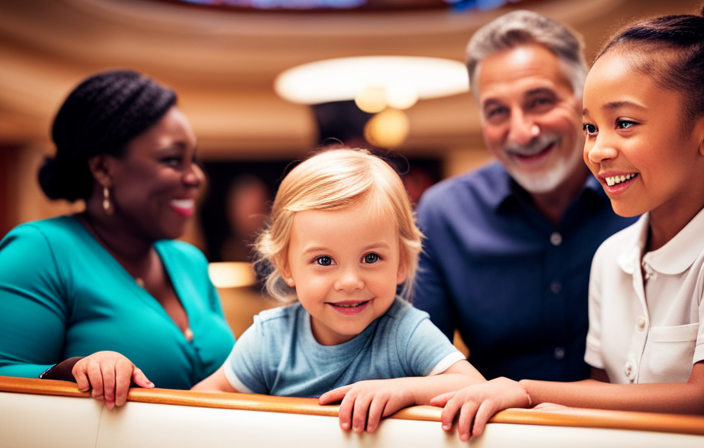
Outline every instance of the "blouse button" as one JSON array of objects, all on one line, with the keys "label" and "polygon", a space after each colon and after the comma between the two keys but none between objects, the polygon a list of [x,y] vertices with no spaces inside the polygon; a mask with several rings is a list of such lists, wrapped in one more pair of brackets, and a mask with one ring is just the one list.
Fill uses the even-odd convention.
[{"label": "blouse button", "polygon": [[553,232],[550,237],[550,241],[552,245],[557,246],[559,246],[562,242],[562,238],[561,234],[557,232]]},{"label": "blouse button", "polygon": [[633,366],[630,362],[626,362],[625,366],[624,367],[624,373],[627,378],[631,378],[630,377],[633,371]]},{"label": "blouse button", "polygon": [[646,321],[645,317],[641,316],[642,317],[639,317],[637,324],[637,329],[641,331],[645,328],[646,322]]}]

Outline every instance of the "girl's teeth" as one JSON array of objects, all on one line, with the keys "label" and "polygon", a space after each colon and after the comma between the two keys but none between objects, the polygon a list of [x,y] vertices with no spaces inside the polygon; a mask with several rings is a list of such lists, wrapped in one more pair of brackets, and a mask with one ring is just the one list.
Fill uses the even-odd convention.
[{"label": "girl's teeth", "polygon": [[365,300],[365,302],[361,302],[356,304],[348,305],[338,304],[334,305],[340,307],[345,308],[349,308],[358,307],[368,302],[366,302]]},{"label": "girl's teeth", "polygon": [[626,174],[628,175],[614,176],[605,178],[605,180],[608,186],[613,186],[617,184],[619,184],[636,176],[636,174]]}]

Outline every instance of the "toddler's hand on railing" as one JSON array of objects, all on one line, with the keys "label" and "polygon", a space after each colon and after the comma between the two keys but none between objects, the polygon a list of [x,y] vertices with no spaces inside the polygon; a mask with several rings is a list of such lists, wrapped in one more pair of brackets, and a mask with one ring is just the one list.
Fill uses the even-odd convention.
[{"label": "toddler's hand on railing", "polygon": [[104,403],[108,409],[112,409],[116,406],[121,406],[125,404],[130,386],[132,382],[138,386],[145,388],[153,388],[154,384],[146,377],[142,371],[127,358],[119,353],[110,351],[101,351],[81,359],[74,365],[72,372],[79,390],[83,392],[91,391],[91,396],[95,399]]}]

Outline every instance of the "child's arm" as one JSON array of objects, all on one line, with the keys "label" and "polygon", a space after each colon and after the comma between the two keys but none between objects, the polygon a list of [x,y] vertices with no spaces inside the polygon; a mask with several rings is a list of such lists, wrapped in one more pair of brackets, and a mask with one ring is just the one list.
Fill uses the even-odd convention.
[{"label": "child's arm", "polygon": [[526,380],[517,382],[504,378],[498,378],[485,383],[442,395],[431,400],[431,404],[445,407],[441,418],[443,429],[449,430],[458,413],[458,428],[461,441],[482,434],[486,423],[496,412],[512,407],[528,407],[546,402],[575,407],[638,411],[704,415],[704,361],[695,364],[687,383],[634,384],[610,384],[592,380],[568,383]]},{"label": "child's arm", "polygon": [[193,391],[204,392],[238,392],[229,382],[224,372],[224,365],[223,365],[207,378],[198,383],[190,389]]},{"label": "child's arm", "polygon": [[340,427],[344,430],[352,429],[356,432],[372,432],[378,427],[381,418],[389,416],[401,409],[412,405],[429,404],[431,398],[441,393],[462,388],[472,384],[482,383],[486,381],[483,377],[469,362],[463,360],[457,362],[442,373],[434,376],[362,381],[354,384],[338,388],[324,394],[318,399],[321,405],[329,404],[342,400],[339,412]]}]

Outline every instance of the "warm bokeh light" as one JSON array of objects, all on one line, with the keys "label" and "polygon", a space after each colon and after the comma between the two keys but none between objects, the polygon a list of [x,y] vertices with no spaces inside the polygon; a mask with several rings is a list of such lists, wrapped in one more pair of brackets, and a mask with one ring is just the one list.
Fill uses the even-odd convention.
[{"label": "warm bokeh light", "polygon": [[377,147],[392,148],[399,146],[407,137],[409,130],[409,121],[405,113],[399,110],[393,109],[387,109],[372,117],[367,123],[364,131],[365,139]]},{"label": "warm bokeh light", "polygon": [[469,90],[466,68],[462,62],[438,58],[391,56],[370,56],[332,59],[305,64],[285,71],[278,76],[275,82],[275,90],[280,96],[289,101],[301,104],[315,104],[356,99],[364,90],[375,89],[383,89],[386,105],[399,108],[409,107],[418,99],[435,98],[463,93]]},{"label": "warm bokeh light", "polygon": [[399,81],[389,86],[386,90],[386,101],[389,107],[400,110],[404,110],[413,106],[418,100],[418,95],[414,86],[406,80],[399,80]]},{"label": "warm bokeh light", "polygon": [[357,106],[363,111],[369,113],[377,113],[385,109],[387,105],[386,92],[386,88],[383,86],[366,85],[358,91],[354,99]]},{"label": "warm bokeh light", "polygon": [[253,269],[250,263],[246,262],[213,262],[208,265],[209,276],[216,288],[234,288],[254,285],[256,282],[256,277]]}]

